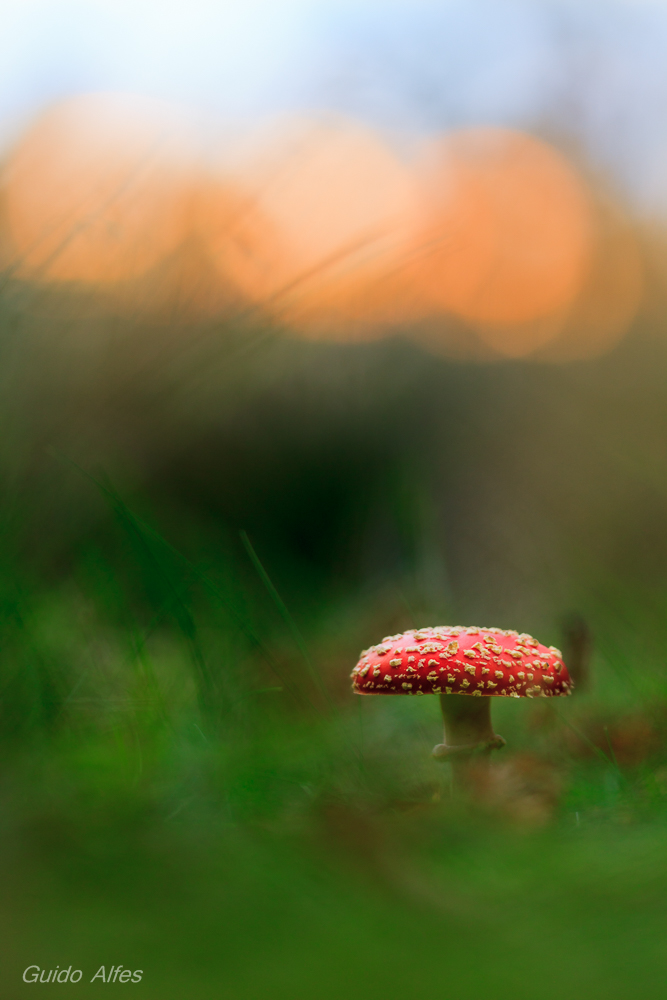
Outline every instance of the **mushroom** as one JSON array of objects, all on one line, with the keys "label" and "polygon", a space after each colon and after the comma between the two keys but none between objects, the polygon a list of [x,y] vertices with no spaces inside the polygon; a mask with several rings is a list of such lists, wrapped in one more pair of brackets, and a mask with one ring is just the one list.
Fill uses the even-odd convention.
[{"label": "mushroom", "polygon": [[474,754],[488,757],[491,751],[505,745],[505,740],[494,733],[491,721],[491,699],[495,697],[546,698],[572,694],[573,684],[558,648],[544,646],[528,634],[494,628],[444,626],[417,629],[387,637],[379,644],[363,651],[352,673],[354,692],[361,695],[439,694],[444,722],[444,742],[434,747],[433,756],[438,759],[451,759],[461,777],[460,765]]}]

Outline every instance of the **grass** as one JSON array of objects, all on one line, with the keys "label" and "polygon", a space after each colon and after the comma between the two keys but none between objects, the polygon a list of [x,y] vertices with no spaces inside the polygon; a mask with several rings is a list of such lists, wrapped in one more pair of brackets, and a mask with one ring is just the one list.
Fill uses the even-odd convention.
[{"label": "grass", "polygon": [[[496,758],[496,778],[485,806],[466,807],[451,797],[447,769],[428,756],[439,735],[436,699],[354,699],[345,688],[363,618],[337,605],[300,630],[247,539],[202,566],[182,554],[105,486],[109,512],[108,535],[83,548],[67,579],[45,590],[4,579],[2,838],[5,997],[27,995],[20,973],[29,965],[83,969],[76,995],[96,997],[105,986],[89,981],[102,964],[145,970],[139,991],[147,997],[312,998],[448,997],[466,1000],[488,993],[500,998],[661,997],[667,965],[667,760],[663,703],[634,694],[634,704],[615,702],[613,666],[597,656],[596,689],[564,703],[500,703],[495,716],[510,748]],[[599,694],[607,674],[612,682],[609,696]],[[347,630],[335,627],[347,613]]]}]

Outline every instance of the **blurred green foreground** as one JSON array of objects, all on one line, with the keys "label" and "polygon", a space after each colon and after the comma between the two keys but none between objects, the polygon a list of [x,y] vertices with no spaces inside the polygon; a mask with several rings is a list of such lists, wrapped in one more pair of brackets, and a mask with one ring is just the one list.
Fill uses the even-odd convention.
[{"label": "blurred green foreground", "polygon": [[[0,526],[0,823],[2,879],[2,997],[12,1000],[38,991],[20,978],[26,967],[82,969],[81,983],[52,987],[63,997],[95,997],[126,989],[149,998],[412,1000],[663,998],[667,985],[667,344],[659,319],[645,318],[613,354],[564,367],[525,363],[464,365],[431,357],[401,340],[356,347],[292,343],[261,329],[153,325],[12,284],[4,291],[0,351],[2,520]],[[452,798],[448,768],[429,757],[441,734],[436,698],[354,698],[348,677],[361,648],[411,626],[450,622],[518,628],[559,646],[571,633],[593,638],[573,699],[496,703],[496,728],[507,740],[482,804]],[[100,966],[144,970],[141,984],[89,983]]]}]

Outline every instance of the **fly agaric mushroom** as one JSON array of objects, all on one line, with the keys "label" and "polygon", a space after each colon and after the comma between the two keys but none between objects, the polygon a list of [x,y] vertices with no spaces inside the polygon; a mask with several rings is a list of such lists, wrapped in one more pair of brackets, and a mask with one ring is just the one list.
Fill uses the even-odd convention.
[{"label": "fly agaric mushroom", "polygon": [[528,634],[494,628],[444,626],[418,629],[387,637],[379,644],[364,651],[352,673],[354,692],[358,694],[397,695],[439,694],[444,722],[444,742],[433,749],[433,756],[440,759],[468,757],[475,752],[488,753],[505,745],[505,740],[494,733],[491,722],[490,706],[492,697],[534,698],[570,695],[573,689],[573,684],[558,649],[544,646]]}]

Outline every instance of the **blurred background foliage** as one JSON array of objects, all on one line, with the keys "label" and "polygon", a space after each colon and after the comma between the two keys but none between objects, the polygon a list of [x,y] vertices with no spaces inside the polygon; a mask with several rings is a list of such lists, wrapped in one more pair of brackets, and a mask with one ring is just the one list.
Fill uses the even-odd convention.
[{"label": "blurred background foliage", "polygon": [[[578,263],[557,295],[540,300],[536,285],[555,271],[539,240],[544,202],[502,197],[512,186],[474,177],[487,213],[453,215],[469,249],[492,215],[496,249],[484,265],[504,276],[497,296],[433,303],[446,283],[451,255],[435,256],[435,277],[407,271],[429,306],[396,297],[397,271],[360,268],[317,285],[279,309],[262,279],[216,255],[227,224],[193,235],[191,214],[174,245],[145,268],[119,250],[105,207],[54,254],[28,267],[32,244],[18,253],[11,167],[40,124],[32,122],[6,153],[2,193],[3,272],[0,299],[0,818],[4,997],[23,997],[25,966],[82,968],[77,994],[95,996],[106,986],[88,983],[101,964],[142,968],[145,997],[302,998],[346,997],[569,998],[662,997],[667,966],[667,348],[664,225],[609,179],[555,115],[525,139],[580,194],[594,237],[564,243]],[[567,702],[501,702],[493,709],[508,744],[467,802],[452,796],[449,768],[429,756],[441,733],[436,699],[353,698],[348,677],[361,648],[412,626],[446,623],[493,625],[526,631],[563,648],[579,687]],[[250,263],[298,267],[275,252],[271,225],[251,246]],[[103,267],[71,250],[79,233],[92,233]],[[130,262],[126,273],[108,283],[102,272],[109,260]],[[356,299],[360,272],[372,293]],[[504,315],[479,319],[491,301]]]}]

